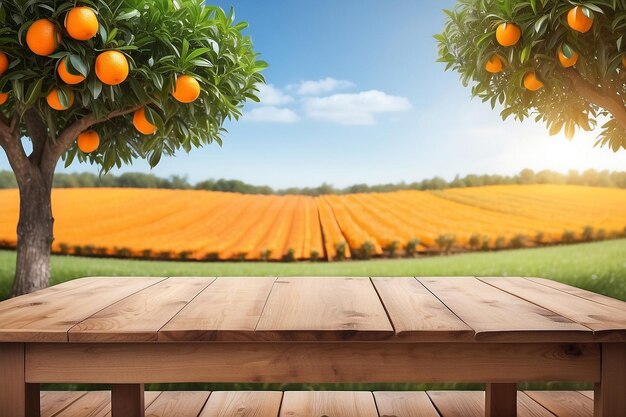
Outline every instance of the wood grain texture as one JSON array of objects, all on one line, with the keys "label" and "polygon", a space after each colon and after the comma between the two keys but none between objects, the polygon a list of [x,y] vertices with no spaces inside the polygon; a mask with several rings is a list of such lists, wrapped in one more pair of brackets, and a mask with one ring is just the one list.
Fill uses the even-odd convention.
[{"label": "wood grain texture", "polygon": [[576,417],[593,417],[593,402],[588,398],[578,392],[552,391],[525,391],[527,395],[555,415],[559,416]]},{"label": "wood grain texture", "polygon": [[202,392],[188,391],[178,392],[166,391],[161,393],[155,401],[146,408],[145,417],[198,417],[211,393],[209,392]]},{"label": "wood grain texture", "polygon": [[281,406],[283,393],[278,391],[236,391],[223,392],[213,392],[210,397],[199,417],[277,417]]},{"label": "wood grain texture", "polygon": [[485,417],[517,417],[517,388],[516,384],[501,384],[487,383],[485,391]]},{"label": "wood grain texture", "polygon": [[[467,392],[451,391],[429,391],[428,395],[443,417],[485,417],[485,393],[478,391]],[[517,417],[557,417],[546,409],[523,393],[518,393],[517,412]],[[559,417],[571,417],[567,415],[557,416]]]},{"label": "wood grain texture", "polygon": [[595,385],[594,396],[594,401],[595,405],[594,412],[594,417],[626,417],[626,344],[606,343],[602,345],[602,372],[601,381]]},{"label": "wood grain texture", "polygon": [[42,392],[40,397],[41,403],[41,408],[40,413],[41,417],[54,417],[58,413],[72,404],[83,396],[88,393],[83,391],[78,392],[66,391],[49,391],[47,392]]},{"label": "wood grain texture", "polygon": [[109,277],[105,278],[92,278],[81,281],[78,285],[54,293],[46,292],[42,298],[38,292],[11,300],[6,303],[11,307],[7,309],[4,303],[0,304],[3,310],[0,316],[0,342],[14,341],[33,342],[67,342],[70,328],[106,307],[124,298],[159,282],[165,278],[126,278]]},{"label": "wood grain texture", "polygon": [[192,301],[188,304],[158,332],[158,339],[164,341],[199,341],[222,340],[249,340],[254,339],[254,331],[276,278],[268,277],[252,277],[250,278],[219,278],[204,290]]},{"label": "wood grain texture", "polygon": [[154,341],[158,340],[158,331],[188,303],[204,289],[213,282],[215,278],[168,278],[112,304],[71,328],[69,332],[69,342],[127,342],[131,341],[142,342]]},{"label": "wood grain texture", "polygon": [[375,400],[378,411],[380,417],[441,417],[425,392],[403,392],[381,391],[374,393]]},{"label": "wood grain texture", "polygon": [[265,340],[318,341],[370,340],[384,339],[393,336],[393,328],[369,278],[324,278],[320,277],[310,278],[280,278],[275,282],[256,329],[256,334]]},{"label": "wood grain texture", "polygon": [[[88,392],[77,393],[83,395],[55,414],[53,414],[49,417],[111,417],[111,396],[109,391],[92,391]],[[152,391],[145,393],[145,403],[147,407],[162,393]],[[44,397],[42,400],[42,408],[46,406],[47,402]]]},{"label": "wood grain texture", "polygon": [[112,384],[111,389],[111,417],[143,417],[145,412],[144,391],[144,384]]},{"label": "wood grain texture", "polygon": [[27,344],[26,371],[26,382],[123,383],[180,382],[311,382],[494,382],[507,383],[525,381],[567,381],[596,382],[600,380],[600,347],[596,344],[570,345],[561,344],[415,343],[346,342],[342,343],[226,343],[215,342],[211,343],[113,344]]},{"label": "wood grain texture", "polygon": [[26,412],[26,395],[25,372],[25,348],[24,344],[18,343],[0,343],[0,417],[7,417],[24,416]]},{"label": "wood grain texture", "polygon": [[622,308],[617,308],[581,297],[526,279],[482,278],[483,281],[497,288],[519,297],[578,323],[592,330],[596,339],[606,341],[626,341],[626,302]]},{"label": "wood grain texture", "polygon": [[455,315],[438,299],[419,282],[415,278],[401,277],[395,278],[372,278],[373,283],[393,325],[397,337],[403,340],[436,342],[443,341],[474,340],[474,331]]},{"label": "wood grain texture", "polygon": [[619,309],[626,309],[626,302],[615,298],[610,297],[562,283],[561,282],[543,278],[525,278],[536,283],[550,287],[585,299]]},{"label": "wood grain texture", "polygon": [[590,341],[593,337],[591,330],[571,320],[512,295],[474,278],[420,278],[419,280],[464,322],[474,330],[476,334],[475,338],[480,341],[517,342],[563,342]]},{"label": "wood grain texture", "polygon": [[285,392],[280,413],[280,417],[321,417],[325,416],[329,417],[334,416],[339,417],[379,417],[372,393],[368,392],[354,392],[344,391],[340,392],[324,391],[304,391],[300,392],[293,391],[289,392]]}]

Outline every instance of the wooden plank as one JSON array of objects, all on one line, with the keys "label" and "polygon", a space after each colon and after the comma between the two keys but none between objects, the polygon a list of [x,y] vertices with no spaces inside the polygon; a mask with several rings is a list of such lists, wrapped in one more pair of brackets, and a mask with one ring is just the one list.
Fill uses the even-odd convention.
[{"label": "wooden plank", "polygon": [[324,391],[292,391],[284,393],[283,400],[279,416],[284,417],[341,416],[342,417],[378,417],[378,414],[372,393],[368,392],[354,392],[344,391],[340,392]]},{"label": "wooden plank", "polygon": [[544,381],[596,382],[600,380],[600,347],[596,344],[584,344],[574,347],[564,344],[421,343],[380,343],[375,342],[315,343],[296,342],[292,343],[242,343],[215,342],[211,343],[109,344],[27,344],[26,369],[26,382],[122,383],[179,382],[308,382],[312,383],[331,382],[487,382],[500,383]]},{"label": "wooden plank", "polygon": [[592,400],[594,399],[594,391],[579,391],[581,394]]},{"label": "wooden plank", "polygon": [[[535,401],[558,417],[593,417],[593,402],[588,398],[576,391],[526,391],[526,394]],[[619,414],[611,415],[617,417]]]},{"label": "wooden plank", "polygon": [[106,307],[128,296],[159,282],[165,278],[128,278],[109,277],[105,278],[89,278],[86,283],[38,299],[24,298],[24,302],[12,303],[13,308],[3,311],[0,315],[0,342],[14,341],[33,342],[67,342],[70,328]]},{"label": "wooden plank", "polygon": [[24,344],[18,343],[0,343],[0,417],[6,417],[25,416],[26,410],[26,397],[25,370],[25,348]]},{"label": "wooden plank", "polygon": [[149,406],[146,408],[145,415],[148,417],[198,417],[209,396],[210,392],[185,391],[177,392],[165,391]]},{"label": "wooden plank", "polygon": [[595,384],[594,397],[594,417],[626,417],[626,344],[606,343],[602,345],[602,373],[600,383]]},{"label": "wooden plank", "polygon": [[375,401],[378,410],[379,416],[412,417],[441,417],[425,392],[401,392],[381,391],[379,392],[374,392]]},{"label": "wooden plank", "polygon": [[25,392],[26,402],[25,406],[26,416],[31,417],[40,417],[41,408],[40,389],[40,384],[25,384]]},{"label": "wooden plank", "polygon": [[121,300],[100,311],[71,328],[69,332],[69,341],[74,342],[103,342],[156,341],[158,337],[158,331],[189,302],[212,282],[216,278],[168,278]]},{"label": "wooden plank", "polygon": [[593,330],[596,339],[616,341],[626,341],[626,308],[617,308],[596,302],[549,287],[527,279],[510,279],[493,277],[495,278],[482,278],[483,281],[497,288],[519,297],[578,323],[583,326]]},{"label": "wooden plank", "polygon": [[220,392],[213,392],[199,417],[277,417],[281,406],[283,393],[278,391],[232,391],[228,392],[222,391]]},{"label": "wooden plank", "polygon": [[87,393],[83,391],[76,392],[70,391],[50,391],[41,393],[41,411],[40,413],[41,417],[55,417],[59,412],[68,407]]},{"label": "wooden plank", "polygon": [[437,342],[442,341],[473,340],[475,332],[455,315],[438,299],[419,282],[413,277],[395,277],[393,278],[371,278],[394,328],[396,336],[404,340]]},{"label": "wooden plank", "polygon": [[[51,417],[111,417],[111,396],[109,391],[92,391],[86,393],[61,411]],[[153,391],[145,393],[145,404],[149,405],[162,393],[160,392]]]},{"label": "wooden plank", "polygon": [[515,342],[564,342],[589,341],[593,338],[592,332],[587,328],[557,314],[514,296],[474,278],[461,277],[457,278],[424,278],[418,279],[453,312],[476,332],[476,340],[482,341]]},{"label": "wooden plank", "polygon": [[485,391],[485,417],[517,417],[517,388],[516,384],[501,384],[487,383]]},{"label": "wooden plank", "polygon": [[144,393],[144,384],[112,384],[111,389],[111,417],[143,417],[145,412]]},{"label": "wooden plank", "polygon": [[256,334],[265,340],[280,341],[331,341],[354,340],[379,340],[393,336],[393,328],[378,296],[369,278],[352,278],[348,277],[334,278],[310,277],[308,278],[279,278],[274,285],[256,329]]},{"label": "wooden plank", "polygon": [[193,300],[188,304],[158,332],[158,340],[169,341],[249,340],[254,338],[254,330],[273,285],[275,278],[271,277],[250,277],[246,278],[219,278],[204,290]]},{"label": "wooden plank", "polygon": [[626,309],[626,301],[621,300],[603,295],[590,291],[585,290],[577,287],[565,284],[558,281],[542,278],[525,278],[531,281],[580,297],[592,301],[619,309]]},{"label": "wooden plank", "polygon": [[[485,417],[485,396],[484,392],[476,391],[469,392],[455,391],[429,391],[428,395],[441,414],[441,417]],[[538,404],[523,393],[518,393],[517,413],[518,417],[557,417]],[[558,416],[559,417],[569,417],[568,415]]]}]

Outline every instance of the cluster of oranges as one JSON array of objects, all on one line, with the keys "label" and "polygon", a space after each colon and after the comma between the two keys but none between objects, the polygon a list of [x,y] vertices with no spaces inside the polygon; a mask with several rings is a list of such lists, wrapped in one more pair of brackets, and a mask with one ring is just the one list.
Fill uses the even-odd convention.
[{"label": "cluster of oranges", "polygon": [[[569,10],[567,17],[567,24],[573,30],[581,33],[585,33],[589,31],[593,25],[593,15],[586,7],[578,5]],[[520,27],[511,22],[504,22],[499,25],[496,30],[496,40],[501,46],[508,47],[516,45],[519,41],[522,35]],[[562,67],[567,68],[574,66],[578,62],[579,54],[568,45],[564,43],[558,48],[557,57]],[[537,91],[545,85],[538,78],[534,71],[527,72],[523,79],[523,84],[525,88],[531,91]],[[494,54],[485,64],[485,71],[492,73],[500,73],[503,69],[504,61],[498,54]],[[622,58],[622,63],[626,68],[626,54]]]},{"label": "cluster of oranges", "polygon": [[[29,26],[26,35],[26,44],[33,53],[40,56],[48,56],[54,53],[62,40],[62,35],[55,23],[48,19],[38,19]],[[95,60],[95,75],[105,85],[118,85],[125,81],[129,74],[129,64],[126,57],[122,52],[115,50],[108,50],[98,54]],[[69,10],[66,15],[64,25],[67,34],[72,38],[79,41],[86,41],[92,38],[98,33],[99,23],[96,14],[90,7],[78,6]],[[191,103],[199,97],[201,89],[197,79],[187,75],[182,75],[177,78],[171,95],[181,103]],[[72,106],[75,98],[73,90],[69,90],[66,100],[60,100],[61,91],[55,87],[46,97],[46,101],[51,108],[58,111],[66,110]],[[76,140],[80,150],[86,153],[92,152],[99,148],[100,140],[98,133],[92,129],[81,133]],[[84,81],[86,77],[82,75],[72,74],[68,69],[68,57],[60,59],[57,65],[57,73],[60,79],[67,85],[75,85]],[[157,129],[145,116],[145,109],[141,108],[133,114],[133,125],[141,133],[147,135],[155,133]],[[4,52],[0,51],[0,76],[9,68],[9,58]],[[9,93],[0,92],[0,106],[8,100]]]}]

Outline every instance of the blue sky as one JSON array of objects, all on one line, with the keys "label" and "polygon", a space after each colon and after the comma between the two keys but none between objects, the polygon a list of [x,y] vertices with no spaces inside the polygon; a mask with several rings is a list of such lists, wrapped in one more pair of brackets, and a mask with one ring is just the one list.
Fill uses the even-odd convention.
[{"label": "blue sky", "polygon": [[[524,168],[566,171],[570,169],[625,169],[626,152],[614,154],[607,149],[593,149],[595,134],[579,133],[571,143],[562,135],[549,137],[544,126],[529,122],[501,121],[499,114],[477,100],[471,100],[469,89],[463,88],[456,73],[445,73],[441,64],[436,63],[436,44],[431,35],[441,31],[444,19],[441,8],[454,6],[451,0],[424,1],[404,0],[385,2],[369,0],[320,0],[313,2],[296,1],[220,0],[216,3],[224,8],[235,7],[236,18],[250,23],[247,33],[252,36],[256,49],[271,66],[265,73],[269,85],[262,92],[263,104],[246,106],[243,121],[229,124],[223,147],[213,146],[164,160],[152,172],[161,176],[184,175],[194,182],[209,178],[231,178],[278,187],[319,185],[322,181],[343,187],[355,183],[379,183],[417,180],[438,175],[447,178],[470,173],[513,174]],[[151,171],[145,162],[138,161],[121,171]],[[92,166],[75,164],[66,171],[97,171]],[[0,169],[9,169],[3,154],[0,158]]]}]

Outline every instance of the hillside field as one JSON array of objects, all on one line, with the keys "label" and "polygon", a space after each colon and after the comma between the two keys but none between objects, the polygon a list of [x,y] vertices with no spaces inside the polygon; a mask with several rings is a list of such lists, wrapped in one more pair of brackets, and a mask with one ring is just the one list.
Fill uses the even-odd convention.
[{"label": "hillside field", "polygon": [[[55,218],[54,252],[65,254],[195,260],[331,260],[339,258],[369,258],[385,254],[390,257],[419,252],[435,253],[444,251],[489,250],[618,237],[626,234],[626,189],[561,185],[504,185],[429,191],[408,191],[311,197],[299,195],[248,195],[233,193],[183,190],[106,188],[54,190],[52,199]],[[0,246],[11,247],[15,245],[19,203],[17,190],[0,190]]]}]

